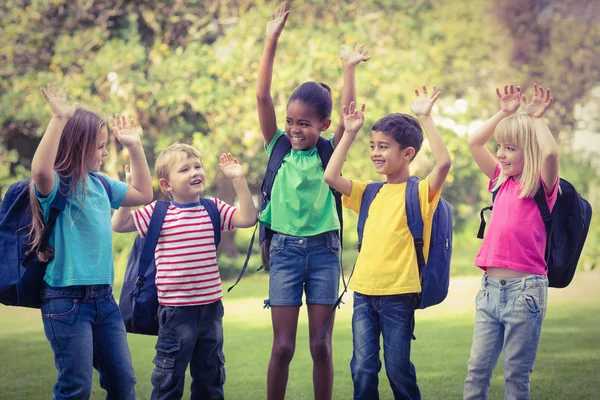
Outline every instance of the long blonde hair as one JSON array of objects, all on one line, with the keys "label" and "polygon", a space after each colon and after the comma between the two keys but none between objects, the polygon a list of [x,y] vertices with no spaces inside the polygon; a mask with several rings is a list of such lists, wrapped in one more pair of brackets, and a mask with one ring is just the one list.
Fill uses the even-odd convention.
[{"label": "long blonde hair", "polygon": [[[86,196],[86,179],[88,172],[88,164],[96,149],[97,136],[102,129],[106,127],[106,121],[99,113],[78,107],[63,129],[55,161],[53,168],[63,180],[70,181],[68,193],[64,193],[65,197],[74,192],[77,197],[77,187],[81,181],[82,187],[82,195],[79,202],[82,206]],[[54,252],[53,248],[40,249],[42,234],[45,225],[44,220],[44,214],[39,201],[35,195],[34,183],[31,179],[30,188],[30,204],[32,212],[32,223],[29,235],[30,252],[35,252],[37,257],[41,261],[49,261],[53,256]]]},{"label": "long blonde hair", "polygon": [[[504,119],[497,125],[494,135],[495,139],[499,142],[510,143],[523,149],[524,158],[523,169],[520,179],[520,194],[518,198],[533,197],[540,186],[541,169],[542,161],[541,154],[532,120],[527,113],[516,113]],[[498,190],[509,177],[501,172],[494,182],[492,191]]]}]

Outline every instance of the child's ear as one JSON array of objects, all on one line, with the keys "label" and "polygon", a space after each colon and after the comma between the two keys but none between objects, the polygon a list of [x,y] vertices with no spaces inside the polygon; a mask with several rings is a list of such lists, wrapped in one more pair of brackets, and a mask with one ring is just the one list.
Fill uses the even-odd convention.
[{"label": "child's ear", "polygon": [[412,160],[415,155],[416,151],[415,150],[413,147],[406,147],[408,148],[404,149],[404,155],[407,160]]},{"label": "child's ear", "polygon": [[171,188],[171,187],[167,179],[163,178],[159,179],[159,185],[163,192],[168,193],[170,192]]},{"label": "child's ear", "polygon": [[329,118],[321,121],[321,132],[323,132],[329,129],[331,123],[331,119]]}]

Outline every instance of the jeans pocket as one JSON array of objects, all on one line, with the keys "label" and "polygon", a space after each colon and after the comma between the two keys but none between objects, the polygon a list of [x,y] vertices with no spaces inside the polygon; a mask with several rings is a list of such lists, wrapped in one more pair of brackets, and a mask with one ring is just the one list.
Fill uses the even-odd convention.
[{"label": "jeans pocket", "polygon": [[328,242],[327,246],[330,253],[334,254],[339,255],[340,251],[340,242],[339,238],[335,233],[332,238]]},{"label": "jeans pocket", "polygon": [[161,391],[167,391],[173,386],[174,382],[173,376],[175,371],[176,356],[180,348],[180,341],[165,340],[159,338],[155,347],[156,349],[156,355],[153,361],[155,368],[152,374],[151,379],[152,385],[157,389]]},{"label": "jeans pocket", "polygon": [[162,306],[159,305],[158,315],[158,319],[160,330],[165,333],[169,332],[173,325],[175,320],[175,316],[179,308],[178,307]]},{"label": "jeans pocket", "polygon": [[526,293],[520,296],[522,299],[524,303],[525,308],[531,313],[533,314],[537,314],[540,312],[540,308],[539,303],[535,296]]},{"label": "jeans pocket", "polygon": [[226,380],[225,363],[225,357],[221,349],[218,352],[218,376],[217,385],[221,386],[225,384]]}]

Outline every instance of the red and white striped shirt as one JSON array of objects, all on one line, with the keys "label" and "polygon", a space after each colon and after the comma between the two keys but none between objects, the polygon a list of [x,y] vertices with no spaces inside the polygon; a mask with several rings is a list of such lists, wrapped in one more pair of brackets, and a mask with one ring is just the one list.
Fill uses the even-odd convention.
[{"label": "red and white striped shirt", "polygon": [[[167,306],[187,306],[207,304],[215,302],[222,298],[221,278],[218,268],[213,226],[207,211],[199,202],[187,205],[175,204],[170,202],[162,227],[155,252],[156,274],[156,282],[159,304]],[[142,237],[146,235],[154,208],[155,201],[145,207],[131,212],[138,232]],[[221,225],[221,230],[233,230],[231,223],[236,208],[218,199],[213,199],[220,213]]]}]

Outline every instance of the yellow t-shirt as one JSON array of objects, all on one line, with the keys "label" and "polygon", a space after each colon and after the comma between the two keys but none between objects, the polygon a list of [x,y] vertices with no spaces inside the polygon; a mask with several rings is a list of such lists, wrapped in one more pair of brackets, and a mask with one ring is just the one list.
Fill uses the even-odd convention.
[{"label": "yellow t-shirt", "polygon": [[[362,294],[371,295],[386,295],[412,293],[419,293],[421,289],[414,240],[408,227],[405,204],[406,183],[396,184],[384,184],[370,206],[369,215],[366,221],[363,234],[362,247],[357,259],[353,277],[350,284],[351,289]],[[440,198],[441,188],[436,194],[432,202],[428,202],[429,194],[429,178],[419,182],[419,198],[421,211],[424,223],[424,257],[427,262],[429,250],[433,215]],[[363,194],[368,182],[352,181],[352,190],[350,196],[343,196],[343,205],[359,214]]]}]

